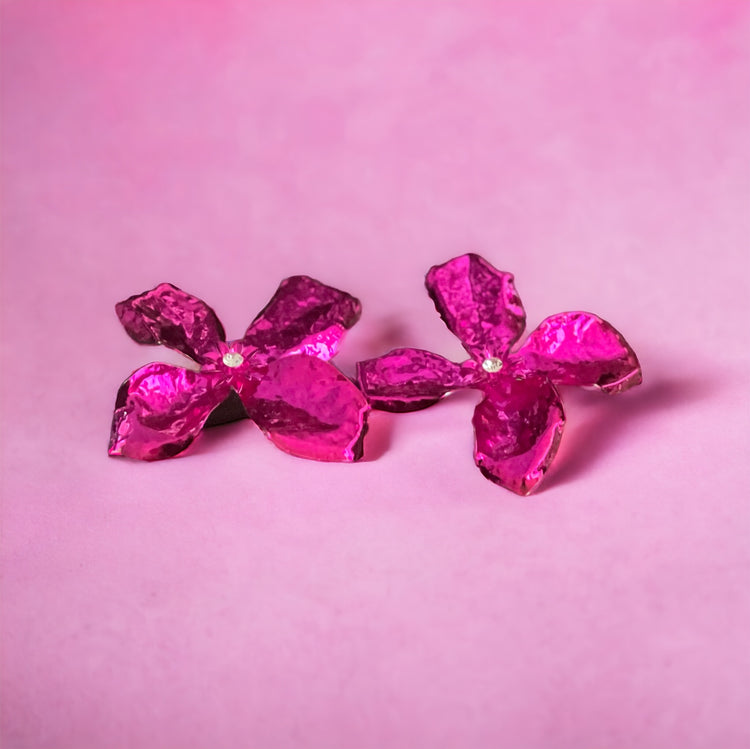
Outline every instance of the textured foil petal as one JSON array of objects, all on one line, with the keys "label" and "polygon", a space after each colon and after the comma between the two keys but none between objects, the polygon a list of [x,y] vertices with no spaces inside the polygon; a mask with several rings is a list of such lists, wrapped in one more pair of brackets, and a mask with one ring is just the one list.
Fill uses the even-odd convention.
[{"label": "textured foil petal", "polygon": [[264,379],[250,397],[241,392],[247,413],[279,448],[296,456],[323,461],[355,461],[363,456],[363,441],[369,408],[366,398],[356,386],[332,365],[315,357],[300,354],[280,358],[272,362]]},{"label": "textured foil petal", "polygon": [[565,312],[547,318],[534,330],[514,357],[526,368],[545,373],[555,384],[570,385],[596,386],[609,393],[619,392],[639,384],[642,380],[641,368],[634,352],[624,338],[612,325],[593,314],[582,312]]},{"label": "textured foil petal", "polygon": [[152,290],[132,297],[116,304],[116,313],[131,338],[141,344],[161,344],[181,352],[202,364],[205,360],[205,355],[216,347],[225,337],[224,329],[213,309],[201,300],[168,283],[162,283]]},{"label": "textured foil petal", "polygon": [[264,351],[270,359],[291,353],[306,353],[326,360],[334,356],[344,332],[355,324],[361,313],[360,301],[350,295],[306,276],[293,276],[282,281],[276,293],[247,329],[244,339],[245,343]]},{"label": "textured foil petal", "polygon": [[229,395],[229,385],[195,371],[160,363],[151,363],[137,370],[122,385],[117,396],[111,431],[109,454],[151,461],[172,457],[187,448],[199,433],[212,410]]},{"label": "textured foil petal", "polygon": [[525,313],[514,285],[512,274],[497,270],[485,260],[476,254],[466,254],[430,269],[426,276],[426,287],[439,313],[450,330],[458,337],[469,354],[479,361],[489,358],[502,357],[523,332],[525,325]]},{"label": "textured foil petal", "polygon": [[565,421],[562,405],[556,387],[544,376],[531,374],[522,377],[504,374],[495,376],[485,389],[485,397],[476,407],[473,419],[475,431],[475,462],[488,479],[521,495],[528,495],[542,479],[557,451]]},{"label": "textured foil petal", "polygon": [[401,412],[419,410],[435,403],[450,391],[466,386],[465,373],[460,366],[439,355],[420,349],[400,348],[380,357],[359,362],[357,366],[358,382],[373,407],[388,411]]}]

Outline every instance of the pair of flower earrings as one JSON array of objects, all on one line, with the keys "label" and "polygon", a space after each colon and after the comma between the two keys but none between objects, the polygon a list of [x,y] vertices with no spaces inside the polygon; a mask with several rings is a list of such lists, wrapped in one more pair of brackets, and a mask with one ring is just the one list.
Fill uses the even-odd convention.
[{"label": "pair of flower earrings", "polygon": [[207,424],[222,422],[222,410],[248,416],[282,451],[314,460],[352,462],[362,458],[369,408],[403,413],[431,406],[453,390],[478,388],[484,396],[474,411],[475,463],[488,479],[521,495],[529,494],[543,478],[557,451],[566,418],[556,385],[594,386],[607,393],[619,393],[641,382],[641,369],[634,351],[616,329],[593,313],[567,312],[547,317],[519,347],[513,348],[525,328],[525,314],[510,273],[499,271],[477,254],[465,254],[428,270],[426,288],[444,322],[471,356],[461,365],[422,349],[400,348],[357,364],[356,384],[328,362],[336,353],[345,332],[358,321],[362,307],[355,297],[303,275],[286,279],[240,339],[228,341],[218,316],[201,300],[167,283],[115,305],[117,314],[130,337],[141,344],[161,344],[184,353],[200,366],[195,370],[154,362],[135,371],[119,388],[112,425],[109,454],[151,461],[173,457],[185,450]]}]

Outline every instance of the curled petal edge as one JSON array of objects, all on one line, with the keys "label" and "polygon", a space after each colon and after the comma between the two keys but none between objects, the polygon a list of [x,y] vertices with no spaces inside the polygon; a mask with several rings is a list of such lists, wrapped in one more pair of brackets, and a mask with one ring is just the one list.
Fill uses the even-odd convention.
[{"label": "curled petal edge", "polygon": [[370,407],[363,393],[344,375],[330,363],[304,354],[295,354],[278,359],[271,363],[265,378],[251,396],[240,393],[248,415],[277,447],[295,456],[322,461],[355,462],[364,456],[363,444]]},{"label": "curled petal edge", "polygon": [[271,299],[256,317],[246,331],[244,338],[245,343],[259,349],[272,358],[290,354],[308,354],[324,360],[332,358],[335,354],[345,331],[353,326],[361,315],[361,305],[359,300],[347,293],[304,275],[290,277],[282,281]]},{"label": "curled petal edge", "polygon": [[451,391],[467,386],[467,374],[461,366],[441,356],[421,349],[399,348],[377,358],[361,361],[357,365],[357,379],[363,391],[374,408],[395,412],[408,412],[426,408],[434,404]]},{"label": "curled petal edge", "polygon": [[491,481],[522,496],[526,496],[537,488],[553,461],[560,443],[565,423],[563,407],[555,386],[543,376],[530,375],[523,378],[508,376],[485,392],[485,397],[476,407],[473,418],[475,433],[474,459],[482,474]]},{"label": "curled petal edge", "polygon": [[129,297],[115,305],[117,315],[129,336],[138,343],[150,345],[163,345],[181,352],[198,362],[203,363],[205,354],[213,350],[225,337],[223,326],[213,309],[200,299],[168,283],[162,283],[149,291]]},{"label": "curled petal edge", "polygon": [[122,384],[118,392],[113,416],[108,455],[152,461],[173,457],[184,451],[199,434],[212,411],[228,396],[229,387],[195,371],[160,363],[152,363],[138,369]]},{"label": "curled petal edge", "polygon": [[432,267],[426,275],[425,284],[439,314],[451,332],[457,336],[468,353],[478,362],[488,358],[503,357],[524,331],[526,319],[525,312],[515,287],[513,275],[496,269],[482,257],[472,252],[452,259],[443,264]]},{"label": "curled petal edge", "polygon": [[560,313],[547,318],[532,332],[513,357],[531,370],[545,373],[554,384],[563,385],[594,386],[609,394],[622,392],[642,382],[642,370],[636,354],[619,331],[605,320],[591,313],[577,311]]}]

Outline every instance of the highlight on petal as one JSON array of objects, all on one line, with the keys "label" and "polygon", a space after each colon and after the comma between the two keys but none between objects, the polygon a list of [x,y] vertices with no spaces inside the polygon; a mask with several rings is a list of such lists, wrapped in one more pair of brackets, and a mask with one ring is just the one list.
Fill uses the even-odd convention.
[{"label": "highlight on petal", "polygon": [[497,270],[479,255],[465,254],[428,270],[425,281],[428,292],[441,316],[448,327],[461,341],[464,347],[475,359],[480,361],[489,358],[502,357],[523,332],[525,325],[525,312],[515,288],[512,274]]},{"label": "highlight on petal", "polygon": [[357,387],[331,364],[312,356],[298,354],[280,358],[271,363],[266,376],[252,395],[248,396],[240,392],[248,414],[260,427],[271,441],[283,450],[296,456],[323,461],[354,461],[363,457],[363,443],[369,406],[365,397]]},{"label": "highlight on petal", "polygon": [[204,356],[225,339],[224,329],[213,309],[201,300],[168,283],[162,283],[150,291],[134,296],[116,304],[116,313],[131,338],[142,344],[161,344],[180,351],[201,364],[205,361]]},{"label": "highlight on petal", "polygon": [[272,359],[289,353],[306,353],[326,360],[334,356],[344,332],[355,324],[361,313],[361,303],[351,295],[306,276],[293,276],[282,281],[273,297],[248,328],[244,338],[246,343],[264,351]]},{"label": "highlight on petal", "polygon": [[461,366],[433,353],[419,349],[399,348],[380,357],[359,362],[357,366],[357,376],[361,387],[373,407],[387,411],[404,412],[422,409],[434,404],[449,392],[467,384]]},{"label": "highlight on petal", "polygon": [[496,376],[485,392],[485,397],[476,407],[473,419],[475,431],[475,462],[485,476],[490,480],[521,495],[527,495],[537,486],[550,466],[558,448],[565,422],[563,408],[556,388],[546,377],[534,374],[524,376],[502,375]]},{"label": "highlight on petal", "polygon": [[596,386],[608,393],[618,393],[642,382],[641,368],[635,353],[623,337],[612,325],[593,314],[582,312],[565,312],[547,318],[529,336],[515,356],[522,362],[524,367],[547,374],[553,383],[565,385]]},{"label": "highlight on petal", "polygon": [[117,396],[110,437],[109,454],[151,461],[172,457],[187,448],[199,433],[212,410],[228,397],[229,389],[226,384],[205,376],[198,372],[162,363],[151,363],[137,370],[121,386]]}]

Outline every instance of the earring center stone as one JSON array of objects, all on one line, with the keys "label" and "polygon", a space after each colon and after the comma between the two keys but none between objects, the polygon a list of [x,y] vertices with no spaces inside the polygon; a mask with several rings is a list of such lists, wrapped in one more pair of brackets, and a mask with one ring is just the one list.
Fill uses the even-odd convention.
[{"label": "earring center stone", "polygon": [[222,360],[224,365],[231,368],[236,368],[240,366],[244,361],[244,357],[240,353],[231,351],[224,354]]},{"label": "earring center stone", "polygon": [[489,373],[495,373],[501,370],[503,366],[502,360],[498,358],[491,357],[486,359],[482,362],[482,366],[483,370]]}]

